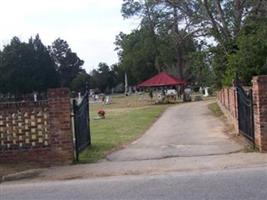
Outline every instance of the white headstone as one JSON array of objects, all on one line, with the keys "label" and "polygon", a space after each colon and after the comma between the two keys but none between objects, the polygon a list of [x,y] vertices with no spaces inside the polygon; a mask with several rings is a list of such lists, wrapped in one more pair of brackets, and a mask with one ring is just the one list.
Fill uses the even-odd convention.
[{"label": "white headstone", "polygon": [[77,98],[78,105],[82,100],[81,93],[79,91],[78,96],[78,100]]},{"label": "white headstone", "polygon": [[111,104],[111,97],[109,96],[108,95],[105,99],[105,104]]},{"label": "white headstone", "polygon": [[33,94],[34,100],[34,102],[37,102],[37,93],[35,93]]},{"label": "white headstone", "polygon": [[204,96],[207,97],[209,96],[208,89],[210,88],[206,87],[204,89]]}]

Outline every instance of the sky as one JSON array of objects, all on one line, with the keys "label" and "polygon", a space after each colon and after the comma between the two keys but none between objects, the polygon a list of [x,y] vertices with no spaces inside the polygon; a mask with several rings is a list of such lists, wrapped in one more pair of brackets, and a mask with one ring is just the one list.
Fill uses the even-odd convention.
[{"label": "sky", "polygon": [[67,41],[71,48],[85,63],[83,67],[89,72],[94,68],[97,68],[99,62],[105,62],[110,65],[118,62],[117,53],[114,51],[115,47],[114,43],[116,35],[120,32],[128,33],[133,29],[137,28],[138,24],[136,20],[124,20],[120,12],[122,0],[0,0],[0,44],[1,50],[4,45],[8,44],[13,36],[18,36],[22,41],[26,41],[32,36],[34,36],[38,33],[45,45],[50,45],[53,41],[59,37]]}]

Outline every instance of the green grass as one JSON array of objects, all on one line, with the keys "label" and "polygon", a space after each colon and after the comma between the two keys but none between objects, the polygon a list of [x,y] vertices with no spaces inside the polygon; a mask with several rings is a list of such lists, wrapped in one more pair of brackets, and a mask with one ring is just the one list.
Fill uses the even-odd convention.
[{"label": "green grass", "polygon": [[223,113],[217,103],[215,102],[216,103],[212,103],[208,105],[208,107],[212,112],[215,116],[219,117],[223,115]]},{"label": "green grass", "polygon": [[[114,103],[110,105],[99,105],[99,104],[91,106],[91,129],[92,145],[80,154],[80,163],[92,163],[104,158],[109,153],[113,151],[121,148],[125,145],[141,136],[160,115],[167,107],[167,105],[153,105],[148,100],[146,103],[138,104],[135,97],[129,98],[127,97],[123,98],[119,97],[114,99]],[[99,108],[103,108],[106,112],[106,119],[100,120],[95,120],[96,113]],[[125,102],[127,99],[127,103]]]}]

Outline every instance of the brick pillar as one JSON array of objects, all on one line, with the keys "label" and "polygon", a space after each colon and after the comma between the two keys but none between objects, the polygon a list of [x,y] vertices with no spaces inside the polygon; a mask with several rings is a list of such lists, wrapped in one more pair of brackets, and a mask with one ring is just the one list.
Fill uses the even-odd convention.
[{"label": "brick pillar", "polygon": [[238,117],[239,119],[238,112],[238,105],[237,88],[235,87],[233,88],[234,92],[234,103],[235,115],[234,113],[235,124],[234,122],[236,132],[239,133],[239,124]]},{"label": "brick pillar", "polygon": [[238,119],[238,112],[237,97],[237,91],[236,87],[233,87],[234,99],[234,115],[235,119]]},{"label": "brick pillar", "polygon": [[227,97],[228,105],[227,103],[228,109],[231,113],[230,100],[230,88],[227,88]]},{"label": "brick pillar", "polygon": [[71,125],[71,107],[69,94],[69,90],[66,88],[59,88],[55,89],[48,89],[48,104],[49,118],[51,137],[51,154],[52,152],[51,159],[54,160],[50,163],[69,164],[73,162],[74,149],[73,146],[73,141]]},{"label": "brick pillar", "polygon": [[253,77],[252,84],[253,82],[253,101],[254,107],[253,105],[254,111],[254,116],[255,136],[255,143],[261,152],[267,152],[267,75],[263,75],[261,76]]},{"label": "brick pillar", "polygon": [[222,98],[223,102],[222,100],[222,104],[225,108],[225,89],[223,87],[222,92],[223,95]]}]

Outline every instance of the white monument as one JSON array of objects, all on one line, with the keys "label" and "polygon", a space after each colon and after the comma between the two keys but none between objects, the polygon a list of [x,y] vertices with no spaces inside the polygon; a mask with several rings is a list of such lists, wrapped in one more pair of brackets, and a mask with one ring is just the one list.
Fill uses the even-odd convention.
[{"label": "white monument", "polygon": [[204,95],[202,96],[207,97],[209,96],[209,95],[208,91],[209,87],[205,87],[204,90]]}]

